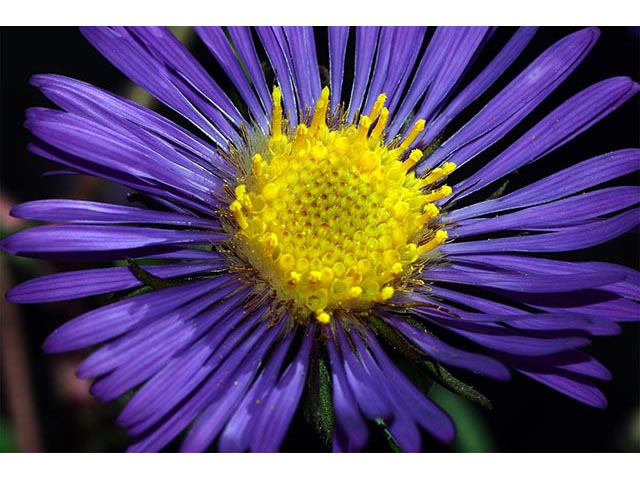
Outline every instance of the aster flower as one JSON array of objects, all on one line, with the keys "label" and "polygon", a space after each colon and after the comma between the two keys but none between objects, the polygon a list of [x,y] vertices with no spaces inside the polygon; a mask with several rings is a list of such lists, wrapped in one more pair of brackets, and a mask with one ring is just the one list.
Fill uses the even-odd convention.
[{"label": "aster flower", "polygon": [[[26,123],[37,139],[30,149],[75,171],[108,179],[132,189],[147,207],[69,200],[44,200],[21,204],[11,212],[15,217],[56,223],[32,228],[3,239],[2,248],[11,254],[55,260],[126,261],[126,265],[53,274],[27,281],[7,292],[10,302],[51,302],[124,291],[120,299],[69,321],[48,337],[43,348],[52,353],[97,346],[77,370],[80,377],[95,378],[91,392],[105,402],[134,391],[117,421],[133,435],[132,451],[160,450],[187,428],[181,449],[201,452],[215,443],[220,451],[277,451],[304,394],[312,422],[337,452],[364,449],[371,424],[381,423],[401,450],[420,451],[422,428],[444,443],[453,440],[454,424],[424,393],[425,381],[412,374],[417,368],[454,390],[482,401],[483,397],[447,372],[448,367],[506,381],[514,370],[588,405],[604,407],[607,401],[592,381],[611,377],[606,367],[581,350],[593,336],[618,334],[621,322],[638,321],[638,272],[604,262],[569,262],[539,255],[587,248],[617,237],[638,224],[638,186],[600,186],[639,169],[640,149],[627,149],[599,155],[503,195],[490,197],[505,177],[563,145],[631,98],[639,89],[631,79],[619,77],[600,81],[566,100],[482,166],[473,160],[521,123],[578,66],[598,39],[597,29],[578,30],[547,49],[455,132],[444,129],[503,75],[528,44],[536,29],[519,28],[490,62],[473,77],[468,71],[494,31],[490,28],[438,28],[423,49],[426,28],[328,28],[328,78],[322,80],[313,28],[197,28],[197,32],[233,85],[226,92],[168,30],[157,28],[85,28],[85,37],[122,72],[195,126],[196,134],[135,103],[80,81],[55,75],[38,75],[32,82],[61,109],[32,108]],[[266,79],[263,59],[270,65],[276,79]]]}]

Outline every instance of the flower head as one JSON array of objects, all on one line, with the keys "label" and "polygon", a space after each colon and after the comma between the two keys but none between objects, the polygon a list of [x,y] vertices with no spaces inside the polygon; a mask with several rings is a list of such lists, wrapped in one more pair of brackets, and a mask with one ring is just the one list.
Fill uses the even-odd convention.
[{"label": "flower head", "polygon": [[[443,130],[502,76],[530,41],[536,29],[520,28],[478,75],[468,76],[469,68],[492,33],[492,28],[438,28],[422,52],[425,28],[328,28],[328,78],[322,82],[313,28],[251,28],[197,28],[199,36],[231,80],[229,92],[222,88],[168,30],[155,28],[86,28],[83,33],[116,67],[199,129],[196,134],[141,106],[80,81],[54,75],[38,75],[32,80],[61,110],[33,108],[26,123],[38,140],[31,149],[78,172],[99,176],[130,188],[155,208],[69,200],[43,200],[20,205],[11,212],[17,217],[57,223],[33,228],[3,239],[1,247],[13,254],[46,259],[127,261],[125,265],[55,274],[27,281],[7,292],[9,300],[20,303],[56,301],[122,291],[132,294],[75,318],[55,331],[43,345],[47,352],[60,352],[99,345],[79,367],[78,375],[95,379],[91,392],[105,402],[135,390],[118,420],[135,438],[130,450],[160,450],[188,426],[182,449],[201,452],[215,443],[219,451],[277,451],[303,395],[307,396],[312,422],[336,451],[364,449],[370,425],[380,423],[402,450],[421,450],[421,428],[445,443],[454,438],[453,422],[423,391],[425,385],[410,373],[417,367],[451,388],[466,392],[443,365],[506,381],[514,370],[587,404],[603,408],[607,401],[590,379],[608,379],[608,369],[580,349],[592,336],[618,334],[620,321],[638,321],[638,273],[619,265],[597,262],[568,262],[536,255],[587,248],[619,236],[638,224],[639,187],[599,185],[639,169],[640,149],[629,149],[599,155],[508,193],[479,202],[468,201],[472,194],[489,196],[499,180],[561,146],[632,97],[640,87],[622,76],[601,81],[568,99],[484,165],[472,161],[513,129],[573,71],[597,40],[597,29],[582,29],[548,48],[454,133]],[[261,60],[269,60],[276,81],[266,81]],[[449,344],[449,338],[464,338],[461,348]],[[354,55],[352,82],[346,66]],[[231,101],[231,89],[243,102]]]}]

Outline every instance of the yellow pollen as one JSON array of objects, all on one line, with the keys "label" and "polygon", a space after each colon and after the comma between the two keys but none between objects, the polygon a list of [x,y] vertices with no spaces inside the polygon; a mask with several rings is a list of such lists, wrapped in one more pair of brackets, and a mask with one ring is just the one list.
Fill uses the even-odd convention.
[{"label": "yellow pollen", "polygon": [[324,87],[309,122],[290,130],[283,116],[280,88],[274,88],[271,132],[264,149],[252,156],[249,171],[234,191],[236,198],[228,205],[238,228],[234,238],[238,251],[272,287],[280,300],[292,304],[297,315],[302,318],[312,317],[320,323],[330,323],[333,310],[366,310],[372,303],[390,300],[404,277],[412,272],[416,261],[431,252],[447,239],[447,233],[436,224],[440,211],[433,203],[452,194],[448,185],[433,185],[453,171],[455,164],[446,163],[420,178],[411,170],[423,158],[422,150],[409,148],[425,127],[425,122],[418,119],[399,146],[390,147],[383,142],[389,113],[385,105],[386,95],[380,94],[369,113],[349,123],[330,128],[327,123],[329,112],[329,89]]}]

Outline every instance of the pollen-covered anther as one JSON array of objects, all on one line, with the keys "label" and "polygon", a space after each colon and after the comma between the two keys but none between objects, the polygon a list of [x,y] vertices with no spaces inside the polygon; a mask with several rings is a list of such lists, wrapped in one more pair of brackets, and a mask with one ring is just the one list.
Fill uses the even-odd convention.
[{"label": "pollen-covered anther", "polygon": [[386,95],[379,95],[370,112],[349,123],[329,128],[329,89],[323,89],[309,122],[290,130],[283,115],[280,89],[275,87],[270,135],[263,149],[250,157],[249,172],[235,190],[235,198],[229,206],[238,228],[234,238],[239,252],[244,255],[260,276],[272,286],[280,300],[292,303],[299,318],[312,318],[321,323],[330,323],[333,310],[365,310],[375,302],[385,302],[394,296],[396,284],[412,271],[414,262],[422,256],[431,254],[446,238],[446,232],[436,225],[440,210],[433,203],[451,194],[451,188],[446,185],[432,185],[450,174],[455,165],[446,163],[428,173],[426,177],[416,177],[413,168],[423,157],[420,149],[410,149],[425,127],[425,121],[418,120],[400,143],[385,144],[385,129],[389,113],[385,105]]}]

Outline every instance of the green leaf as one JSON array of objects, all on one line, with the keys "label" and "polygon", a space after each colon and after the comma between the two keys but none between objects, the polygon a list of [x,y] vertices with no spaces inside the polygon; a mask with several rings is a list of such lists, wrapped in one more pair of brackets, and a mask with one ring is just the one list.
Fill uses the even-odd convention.
[{"label": "green leaf", "polygon": [[457,428],[457,434],[456,439],[453,445],[453,450],[459,452],[477,453],[494,452],[496,448],[490,429],[486,420],[479,409],[474,404],[442,387],[435,385],[431,392],[430,397],[435,401],[451,416]]},{"label": "green leaf", "polygon": [[4,418],[0,418],[0,453],[18,452],[18,446],[16,438],[14,433],[8,422]]}]

